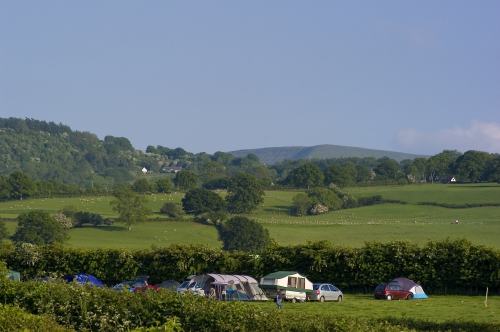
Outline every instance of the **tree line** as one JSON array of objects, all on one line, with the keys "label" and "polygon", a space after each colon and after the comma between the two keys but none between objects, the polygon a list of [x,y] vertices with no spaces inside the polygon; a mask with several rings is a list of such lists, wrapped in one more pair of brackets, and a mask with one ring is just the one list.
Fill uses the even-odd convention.
[{"label": "tree line", "polygon": [[276,170],[278,181],[281,185],[300,188],[309,188],[333,184],[342,187],[364,184],[387,184],[430,183],[448,183],[453,177],[457,182],[464,183],[491,182],[500,182],[500,155],[471,150],[462,154],[456,151],[446,150],[428,158],[418,158],[411,160],[404,160],[400,162],[385,157],[377,159],[373,158],[352,158],[306,161],[286,161],[272,167]]},{"label": "tree line", "polygon": [[[45,184],[44,190],[46,194],[59,190],[62,184],[66,185],[63,191],[75,193],[85,191],[111,193],[118,185],[129,184],[142,177],[142,168],[146,168],[148,181],[155,182],[152,178],[166,177],[173,181],[177,189],[186,191],[195,187],[203,187],[209,189],[226,189],[230,178],[240,173],[252,174],[265,188],[287,187],[310,188],[334,184],[340,187],[356,185],[434,182],[447,182],[454,176],[458,182],[471,182],[500,181],[500,155],[471,150],[464,153],[447,150],[427,158],[398,161],[388,158],[343,158],[337,159],[284,161],[274,165],[264,165],[253,153],[241,158],[224,152],[206,153],[191,153],[181,148],[170,148],[159,145],[146,147],[146,151],[136,150],[126,137],[105,136],[102,140],[92,133],[76,131],[65,125],[31,119],[0,118],[0,175],[7,176],[14,171],[20,171],[35,180]],[[136,183],[136,191],[157,192],[156,183]]]}]

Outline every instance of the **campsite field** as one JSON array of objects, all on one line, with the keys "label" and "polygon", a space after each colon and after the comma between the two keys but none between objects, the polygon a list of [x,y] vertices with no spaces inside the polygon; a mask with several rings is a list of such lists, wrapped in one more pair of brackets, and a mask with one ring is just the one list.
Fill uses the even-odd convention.
[{"label": "campsite field", "polygon": [[[406,204],[394,203],[369,206],[332,212],[318,216],[293,217],[287,213],[294,195],[299,191],[267,191],[264,202],[250,217],[259,221],[268,229],[272,237],[282,244],[297,244],[309,241],[328,240],[340,245],[361,246],[366,241],[406,240],[417,243],[424,243],[430,240],[441,240],[447,238],[465,238],[475,243],[500,248],[500,206],[478,206],[482,204],[493,205],[500,205],[500,184],[455,185],[428,184],[422,185],[357,187],[345,189],[357,197],[380,195],[385,199],[396,200]],[[118,223],[111,227],[72,229],[67,245],[75,247],[142,248],[175,244],[205,244],[212,247],[220,246],[215,228],[191,222],[187,217],[182,221],[169,221],[158,213],[162,204],[167,201],[180,203],[183,193],[148,195],[148,203],[152,213],[146,222],[134,226],[129,233],[122,224]],[[73,206],[77,209],[99,213],[106,217],[116,217],[109,204],[111,196],[58,198],[0,202],[0,218],[13,219],[21,212],[39,208],[54,213],[66,206]],[[478,207],[454,208],[418,204],[424,202],[431,202],[435,204],[476,204]],[[11,233],[15,230],[15,221],[8,221],[6,226]],[[451,224],[458,219],[460,224]]]},{"label": "campsite field", "polygon": [[[345,294],[344,301],[340,303],[334,302],[316,303],[318,302],[294,303],[285,302],[283,310],[286,314],[307,313],[316,316],[328,315],[341,316],[350,316],[359,318],[374,319],[392,318],[401,319],[409,319],[439,323],[450,322],[457,324],[468,322],[495,324],[500,324],[500,296],[489,297],[487,308],[484,304],[484,297],[478,296],[431,296],[427,300],[397,301],[374,300],[371,295],[359,294]],[[276,306],[271,301],[262,303],[251,303],[247,304],[271,308]]]}]

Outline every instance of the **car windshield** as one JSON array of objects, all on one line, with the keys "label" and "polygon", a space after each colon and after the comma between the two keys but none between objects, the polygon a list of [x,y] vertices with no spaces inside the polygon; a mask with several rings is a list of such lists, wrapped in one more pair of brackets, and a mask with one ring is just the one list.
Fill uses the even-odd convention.
[{"label": "car windshield", "polygon": [[376,287],[375,291],[381,291],[385,289],[386,284],[380,284]]},{"label": "car windshield", "polygon": [[318,290],[320,286],[320,284],[313,284],[313,290]]},{"label": "car windshield", "polygon": [[185,281],[178,287],[181,288],[187,288],[187,285],[188,287],[190,281]]}]

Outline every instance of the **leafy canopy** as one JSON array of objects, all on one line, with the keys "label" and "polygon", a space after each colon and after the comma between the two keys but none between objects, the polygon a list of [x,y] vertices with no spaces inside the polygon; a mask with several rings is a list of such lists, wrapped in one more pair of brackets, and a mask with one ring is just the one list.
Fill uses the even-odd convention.
[{"label": "leafy canopy", "polygon": [[191,214],[197,215],[208,212],[217,212],[225,210],[225,204],[223,199],[217,194],[209,190],[203,188],[191,189],[193,190],[188,191],[182,201],[183,208],[186,213]]},{"label": "leafy canopy", "polygon": [[128,188],[124,188],[114,193],[115,200],[111,201],[111,205],[114,211],[115,211],[119,214],[118,219],[125,223],[130,231],[132,227],[132,225],[144,220],[149,212],[149,210],[146,206],[146,198],[134,192]]},{"label": "leafy canopy", "polygon": [[12,241],[21,243],[24,242],[39,245],[43,245],[63,242],[67,237],[67,230],[58,222],[46,212],[37,210],[31,211],[20,214],[17,219],[18,225],[15,233],[12,237]]},{"label": "leafy canopy", "polygon": [[258,252],[264,250],[271,242],[268,231],[262,225],[255,221],[241,216],[235,216],[223,224],[217,227],[220,239],[223,241],[223,246],[224,250],[238,250],[252,252]]},{"label": "leafy canopy", "polygon": [[239,174],[232,178],[230,182],[226,199],[229,213],[248,213],[254,210],[257,206],[263,202],[264,192],[260,183],[254,176],[247,174]]}]

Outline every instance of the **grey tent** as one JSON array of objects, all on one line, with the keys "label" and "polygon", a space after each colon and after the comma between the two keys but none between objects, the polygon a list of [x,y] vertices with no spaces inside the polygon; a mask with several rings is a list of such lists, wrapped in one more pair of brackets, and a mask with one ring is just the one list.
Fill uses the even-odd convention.
[{"label": "grey tent", "polygon": [[249,276],[241,275],[230,275],[224,274],[210,273],[192,277],[186,290],[187,291],[200,295],[204,295],[214,299],[230,301],[244,301],[267,300],[267,297],[259,286],[257,280]]}]

